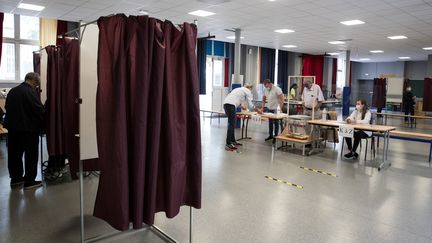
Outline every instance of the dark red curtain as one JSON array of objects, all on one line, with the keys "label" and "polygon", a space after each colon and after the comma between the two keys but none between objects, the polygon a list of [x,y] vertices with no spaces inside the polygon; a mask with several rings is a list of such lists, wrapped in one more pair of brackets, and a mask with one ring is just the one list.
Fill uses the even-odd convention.
[{"label": "dark red curtain", "polygon": [[63,69],[63,59],[61,49],[55,46],[47,46],[45,49],[47,53],[47,99],[45,104],[46,114],[45,120],[47,139],[48,154],[51,156],[58,155],[65,155],[64,139],[63,134],[64,129],[63,125],[62,98],[62,78],[64,74]]},{"label": "dark red curtain", "polygon": [[171,218],[178,214],[180,206],[185,205],[201,208],[201,152],[199,102],[199,87],[195,49],[197,29],[195,25],[185,23],[180,31],[169,21],[162,22],[147,16],[133,16],[118,15],[110,17],[103,17],[98,20],[99,32],[97,105],[97,127],[98,145],[101,173],[94,212],[95,216],[102,218],[119,230],[129,229],[129,222],[133,223],[133,228],[141,228],[143,222],[149,225],[153,225],[155,212],[165,211],[167,216]]},{"label": "dark red curtain", "polygon": [[332,73],[332,85],[331,90],[332,94],[335,94],[336,93],[337,79],[337,58],[333,58]]},{"label": "dark red curtain", "polygon": [[432,111],[432,78],[425,78],[424,81],[424,86],[423,103],[423,111]]},{"label": "dark red curtain", "polygon": [[386,103],[386,79],[384,78],[375,78],[374,81],[374,85],[372,101],[372,106],[376,108],[384,108]]},{"label": "dark red curtain", "polygon": [[[62,35],[68,31],[67,21],[58,20],[57,23],[57,36],[56,45],[58,46],[62,45],[66,43],[64,36],[61,36]],[[61,37],[59,38],[60,35]]]},{"label": "dark red curtain", "polygon": [[[76,101],[79,96],[79,53],[80,45],[78,39],[65,38],[65,44],[61,46],[63,61],[62,66],[64,74],[61,81],[61,88],[60,92],[61,96],[61,105],[62,103],[61,111],[63,119],[63,130],[62,135],[64,143],[64,152],[69,162],[70,171],[73,179],[77,179],[77,173],[79,169],[79,138],[77,138],[75,134],[79,134],[79,105]],[[83,171],[94,171],[98,170],[97,159],[92,159],[83,161]]]},{"label": "dark red curtain", "polygon": [[316,76],[316,84],[322,87],[323,79],[324,55],[311,55],[303,54],[303,68],[302,75],[305,76]]},{"label": "dark red curtain", "polygon": [[229,87],[229,82],[230,72],[229,67],[230,69],[230,60],[229,58],[225,58],[224,67],[224,87]]},{"label": "dark red curtain", "polygon": [[2,49],[3,33],[3,27],[4,13],[0,12],[0,66],[1,64]]},{"label": "dark red curtain", "polygon": [[34,52],[33,55],[33,68],[34,72],[38,73],[40,76],[40,71],[41,71],[40,69],[41,55],[39,52]]}]

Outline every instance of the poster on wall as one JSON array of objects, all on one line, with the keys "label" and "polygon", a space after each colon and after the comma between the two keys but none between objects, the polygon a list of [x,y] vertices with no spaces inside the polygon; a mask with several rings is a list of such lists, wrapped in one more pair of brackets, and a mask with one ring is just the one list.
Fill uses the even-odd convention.
[{"label": "poster on wall", "polygon": [[[97,79],[97,68],[98,42],[99,30],[97,24],[91,24],[86,27],[82,40],[80,51],[80,96],[82,99],[82,103],[80,106],[80,159],[82,160],[98,158],[97,140],[96,133],[96,96],[98,80]],[[83,27],[80,32],[83,33]]]}]

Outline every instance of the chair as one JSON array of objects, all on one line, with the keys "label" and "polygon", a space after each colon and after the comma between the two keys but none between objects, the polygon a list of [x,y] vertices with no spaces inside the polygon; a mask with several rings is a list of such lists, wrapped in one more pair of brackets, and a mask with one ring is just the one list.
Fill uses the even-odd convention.
[{"label": "chair", "polygon": [[[373,158],[376,158],[375,140],[375,137],[373,131],[372,134],[369,136],[365,138],[362,138],[359,145],[360,145],[359,154],[361,153],[363,140],[366,140],[365,156],[364,158],[365,162],[367,157],[369,139],[371,139],[371,149],[373,152]],[[343,137],[341,151],[341,158],[343,155],[343,150],[345,139],[345,137]],[[372,126],[373,122],[373,119],[371,119],[370,123]]]}]

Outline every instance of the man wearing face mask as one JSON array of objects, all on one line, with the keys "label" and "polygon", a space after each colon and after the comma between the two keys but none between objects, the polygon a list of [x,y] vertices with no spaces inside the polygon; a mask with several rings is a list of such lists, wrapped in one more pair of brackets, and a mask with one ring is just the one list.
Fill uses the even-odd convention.
[{"label": "man wearing face mask", "polygon": [[304,113],[304,115],[311,116],[312,116],[312,112],[314,109],[314,116],[315,118],[319,118],[321,117],[320,110],[321,105],[324,100],[324,97],[321,89],[319,85],[314,84],[311,80],[304,80],[303,83],[304,88],[303,89],[302,96],[302,101]]},{"label": "man wearing face mask", "polygon": [[[8,130],[8,165],[9,173],[11,180],[10,184],[12,188],[23,184],[24,190],[38,187],[42,185],[41,181],[36,181],[38,157],[39,132],[41,131],[44,112],[44,108],[37,93],[40,83],[40,78],[38,74],[32,72],[25,75],[25,81],[16,87],[12,88],[8,93],[5,106],[6,110],[5,126]],[[25,171],[23,168],[23,163],[22,158],[24,153],[25,157]]]},{"label": "man wearing face mask", "polygon": [[[272,113],[276,114],[278,106],[280,106],[281,111],[282,110],[284,103],[284,96],[282,90],[278,87],[273,85],[269,79],[265,79],[263,82],[265,88],[264,95],[262,99],[262,109],[266,112]],[[274,139],[274,137],[278,135],[279,130],[279,126],[280,120],[269,119],[269,136],[264,140],[267,141],[273,139]]]},{"label": "man wearing face mask", "polygon": [[[410,86],[408,86],[405,91],[403,95],[403,100],[405,115],[414,115],[414,109],[415,101],[416,97],[413,95],[412,90]],[[408,117],[405,117],[405,122],[408,122]],[[411,122],[413,122],[413,118],[411,118]]]}]

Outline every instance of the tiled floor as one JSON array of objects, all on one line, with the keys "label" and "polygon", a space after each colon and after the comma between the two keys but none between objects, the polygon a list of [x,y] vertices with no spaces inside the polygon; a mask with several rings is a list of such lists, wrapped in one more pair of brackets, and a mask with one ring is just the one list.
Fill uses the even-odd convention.
[{"label": "tiled floor", "polygon": [[[193,242],[201,243],[222,242],[432,242],[432,169],[427,161],[429,144],[396,140],[391,140],[389,156],[393,166],[381,172],[364,165],[364,161],[343,161],[330,144],[324,153],[306,157],[301,156],[299,151],[275,151],[270,143],[264,142],[267,125],[251,123],[250,134],[254,139],[245,141],[241,153],[225,152],[224,141],[227,120],[222,118],[220,126],[215,118],[212,125],[207,118],[202,124],[203,158],[203,207],[199,210],[193,210]],[[4,140],[0,145],[0,242],[14,243],[37,242],[79,242],[79,189],[77,180],[61,184],[51,184],[33,191],[12,190],[9,186],[6,146]],[[119,234],[104,222],[91,216],[98,182],[97,176],[84,179],[86,214],[86,239],[115,232],[113,237],[100,240],[96,242],[165,242],[148,230]],[[189,208],[184,207],[176,218],[167,220],[163,213],[157,215],[156,225],[180,242],[189,242]],[[304,186],[303,189],[269,180],[264,177],[268,176]],[[300,166],[336,174],[337,178],[304,170]],[[417,128],[430,133],[431,124],[420,123]]]}]

